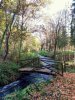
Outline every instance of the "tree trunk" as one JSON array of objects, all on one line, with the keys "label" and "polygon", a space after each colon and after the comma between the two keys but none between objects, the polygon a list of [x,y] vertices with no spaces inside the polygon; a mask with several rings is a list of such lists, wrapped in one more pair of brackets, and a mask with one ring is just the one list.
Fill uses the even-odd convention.
[{"label": "tree trunk", "polygon": [[0,42],[0,52],[2,47],[2,46],[5,35],[7,32],[9,25],[6,25],[6,28],[2,36],[2,38]]},{"label": "tree trunk", "polygon": [[20,39],[20,43],[19,54],[19,61],[21,56],[22,42],[22,37],[23,27],[23,23],[24,13],[22,13],[22,18],[21,29]]},{"label": "tree trunk", "polygon": [[20,45],[19,50],[19,61],[21,57],[21,53],[22,43],[22,36],[20,39],[20,43],[19,47]]},{"label": "tree trunk", "polygon": [[41,44],[41,50],[43,50],[43,44]]},{"label": "tree trunk", "polygon": [[7,24],[7,21],[6,24],[6,28],[2,36],[2,38],[0,42],[0,52],[2,47],[3,41],[6,34],[6,38],[7,37],[6,33],[7,35],[9,27],[10,25],[10,29],[11,29],[13,22],[15,18],[16,14],[14,14],[12,18],[12,20],[10,24]]},{"label": "tree trunk", "polygon": [[5,61],[7,57],[8,53],[9,49],[8,51],[9,47],[8,43],[9,39],[10,33],[9,31],[7,34],[6,32],[6,36],[5,45],[5,51],[3,59]]},{"label": "tree trunk", "polygon": [[[75,51],[74,53],[74,65],[75,63]],[[74,52],[75,50],[75,45],[74,47]]]},{"label": "tree trunk", "polygon": [[55,40],[54,51],[54,60],[56,57],[56,53],[57,41],[57,37]]},{"label": "tree trunk", "polygon": [[51,50],[51,43],[49,43],[49,53]]}]

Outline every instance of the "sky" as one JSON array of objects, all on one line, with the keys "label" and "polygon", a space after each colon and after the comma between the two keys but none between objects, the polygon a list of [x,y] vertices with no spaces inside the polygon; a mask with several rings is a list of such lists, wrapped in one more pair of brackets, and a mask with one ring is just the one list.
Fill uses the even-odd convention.
[{"label": "sky", "polygon": [[55,15],[56,13],[64,9],[64,8],[68,9],[71,5],[72,4],[72,0],[51,0],[51,4],[48,4],[45,8],[41,9],[44,14],[51,16]]},{"label": "sky", "polygon": [[56,19],[58,12],[63,11],[61,10],[66,9],[70,10],[71,9],[72,1],[73,0],[52,0],[51,5],[50,3],[45,6],[44,8],[42,7],[40,12],[38,12],[37,15],[40,13],[45,17],[43,18],[47,18],[45,20],[41,19],[38,19],[34,21],[34,26],[35,26],[37,22],[37,25],[42,25],[43,23],[43,26],[45,21],[46,23],[48,17],[48,21],[50,18]]},{"label": "sky", "polygon": [[[66,7],[70,6],[73,0],[50,0],[51,2],[51,4],[47,5],[45,8],[41,9],[43,13],[50,15],[52,15],[65,8],[66,5]],[[0,1],[1,1],[2,0],[0,0]],[[30,1],[31,0],[29,0],[29,1]]]},{"label": "sky", "polygon": [[[43,17],[44,15],[44,17],[46,20],[47,22],[47,19],[53,18],[54,20],[57,16],[57,13],[64,9],[69,9],[70,10],[71,9],[72,1],[73,0],[49,0],[52,2],[48,4],[44,7],[39,8],[41,9],[40,12],[37,13],[38,16],[39,14],[40,13]],[[44,19],[38,19],[40,20],[35,20],[34,23],[36,24],[37,23],[39,25],[44,23],[43,20]]]}]

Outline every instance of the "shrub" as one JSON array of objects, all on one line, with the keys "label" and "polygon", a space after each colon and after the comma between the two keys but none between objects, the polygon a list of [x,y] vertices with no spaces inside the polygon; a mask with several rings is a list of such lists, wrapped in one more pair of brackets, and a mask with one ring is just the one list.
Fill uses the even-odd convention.
[{"label": "shrub", "polygon": [[37,57],[37,53],[33,52],[25,52],[27,53],[22,53],[21,56],[20,60],[21,60],[25,59],[23,60],[28,59],[36,58]]},{"label": "shrub", "polygon": [[[38,65],[38,61],[39,57],[38,59],[38,54],[34,52],[29,52],[25,53],[22,53],[21,56],[20,60],[18,61],[21,67],[27,67],[25,66],[30,67],[34,67],[32,66],[37,67]],[[33,63],[34,63],[34,64],[33,65]]]},{"label": "shrub", "polygon": [[49,56],[49,52],[44,50],[40,51],[39,50],[39,54],[42,56]]},{"label": "shrub", "polygon": [[8,84],[8,83],[13,81],[14,80],[19,76],[18,69],[20,66],[14,63],[15,62],[10,62],[6,61],[8,62],[1,62],[0,65],[0,85]]},{"label": "shrub", "polygon": [[57,54],[56,59],[57,60],[62,60],[63,57],[64,61],[66,61],[73,60],[74,56],[74,51],[61,51],[63,52],[60,51],[58,52],[56,52],[56,56]]}]

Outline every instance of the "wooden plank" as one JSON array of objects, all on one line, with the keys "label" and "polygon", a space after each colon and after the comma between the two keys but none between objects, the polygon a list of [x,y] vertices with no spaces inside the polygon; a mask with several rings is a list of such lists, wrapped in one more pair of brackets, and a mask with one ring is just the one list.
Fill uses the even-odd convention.
[{"label": "wooden plank", "polygon": [[55,72],[50,70],[46,68],[22,68],[18,70],[21,72],[23,72],[28,73],[26,72],[31,73],[40,73],[44,74],[55,75]]},{"label": "wooden plank", "polygon": [[23,71],[32,71],[33,69],[34,68],[30,68],[26,67],[28,68],[21,68],[18,70],[22,72]]}]

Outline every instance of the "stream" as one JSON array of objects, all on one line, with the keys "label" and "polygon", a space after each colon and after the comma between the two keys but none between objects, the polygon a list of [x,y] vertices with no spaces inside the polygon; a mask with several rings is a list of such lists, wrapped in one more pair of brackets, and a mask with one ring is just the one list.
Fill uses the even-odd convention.
[{"label": "stream", "polygon": [[0,87],[0,100],[3,100],[4,96],[6,96],[6,95],[16,91],[24,88],[31,84],[37,83],[49,80],[53,79],[53,76],[49,75],[41,74],[37,73],[34,73],[30,74],[26,75],[28,74],[25,75],[24,73],[23,78],[21,78],[21,79],[11,83],[2,87]]},{"label": "stream", "polygon": [[[49,80],[52,80],[53,78],[53,76],[52,75],[48,75],[39,73],[31,73],[29,74],[22,74],[21,78],[18,80],[9,84],[2,87],[0,87],[0,100],[5,100],[3,98],[7,95],[13,92],[17,91],[26,87],[31,84],[37,83]],[[50,65],[54,64],[54,61],[49,60],[47,57],[44,57],[40,56],[40,60],[45,60],[47,62],[46,64],[50,63],[48,64],[52,64]],[[45,65],[45,67],[46,67],[46,66]]]}]

